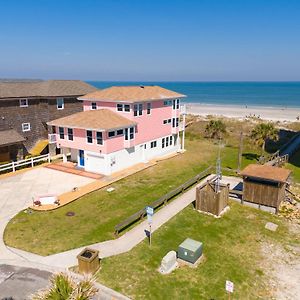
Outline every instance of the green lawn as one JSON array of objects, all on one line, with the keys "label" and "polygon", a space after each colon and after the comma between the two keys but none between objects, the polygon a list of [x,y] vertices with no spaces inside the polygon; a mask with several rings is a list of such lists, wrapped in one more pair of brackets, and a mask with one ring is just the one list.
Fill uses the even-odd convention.
[{"label": "green lawn", "polygon": [[[22,211],[10,221],[5,231],[4,238],[7,245],[40,254],[47,255],[94,243],[114,238],[114,226],[126,218],[203,170],[210,165],[215,165],[219,145],[202,137],[205,123],[199,121],[187,129],[186,152],[171,159],[160,162],[155,166],[131,176],[113,184],[115,191],[107,194],[106,189],[99,190],[85,196],[68,205],[51,212],[34,212],[30,215]],[[228,135],[225,139],[225,147],[221,149],[222,167],[237,169],[239,135],[239,129],[243,126],[245,131],[250,130],[249,122],[228,121]],[[259,151],[245,136],[244,143],[244,149],[243,166],[256,162],[255,157]],[[76,212],[74,217],[65,216],[68,211]]]},{"label": "green lawn", "polygon": [[[224,289],[225,280],[232,280],[235,285],[234,299],[269,299],[266,274],[261,266],[262,257],[260,250],[262,242],[279,243],[289,243],[292,239],[295,244],[294,236],[289,233],[284,220],[270,214],[243,206],[231,201],[231,209],[220,219],[205,215],[193,210],[192,205],[187,208],[172,219],[165,225],[153,234],[152,245],[149,249],[148,241],[144,241],[128,253],[103,259],[101,263],[101,269],[98,274],[98,281],[134,299],[227,299]],[[202,241],[204,245],[204,260],[196,269],[185,267],[175,270],[171,275],[161,275],[158,271],[162,257],[170,250],[177,250],[178,245],[187,237]],[[269,221],[276,222],[279,226],[278,231],[274,233],[264,229],[265,223]]]}]

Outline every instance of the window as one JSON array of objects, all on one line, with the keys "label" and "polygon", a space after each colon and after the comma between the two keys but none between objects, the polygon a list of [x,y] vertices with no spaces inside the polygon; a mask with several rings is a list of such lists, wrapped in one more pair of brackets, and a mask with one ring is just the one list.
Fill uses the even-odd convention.
[{"label": "window", "polygon": [[171,123],[171,119],[168,119],[168,123]]},{"label": "window", "polygon": [[91,109],[93,110],[97,110],[97,103],[96,102],[92,102],[91,105]]},{"label": "window", "polygon": [[179,109],[180,103],[180,99],[176,99],[176,109]]},{"label": "window", "polygon": [[59,135],[60,139],[64,139],[64,128],[63,127],[59,127]]},{"label": "window", "polygon": [[165,138],[162,138],[162,148],[165,148]]},{"label": "window", "polygon": [[163,120],[163,124],[167,124],[168,122],[168,120]]},{"label": "window", "polygon": [[115,131],[109,131],[108,134],[109,139],[110,138],[115,136]]},{"label": "window", "polygon": [[92,142],[93,144],[93,140],[92,131],[91,130],[87,130],[86,133],[87,143],[91,144]]},{"label": "window", "polygon": [[133,139],[134,139],[134,129],[132,126],[130,129],[130,140]]},{"label": "window", "polygon": [[22,123],[22,131],[25,132],[32,130],[31,129],[30,123]]},{"label": "window", "polygon": [[157,147],[157,141],[152,141],[150,145],[151,148],[153,148]]},{"label": "window", "polygon": [[172,121],[172,126],[174,129],[175,125],[175,120],[177,119],[173,118]]},{"label": "window", "polygon": [[173,110],[177,109],[176,108],[176,100],[173,100]]},{"label": "window", "polygon": [[172,100],[167,100],[166,101],[165,100],[163,104],[165,105],[163,106],[168,106],[172,105]]},{"label": "window", "polygon": [[64,109],[64,99],[62,98],[58,98],[56,99],[57,105],[57,109],[60,110]]},{"label": "window", "polygon": [[67,133],[68,131],[68,140],[69,140],[73,141],[73,129],[72,128],[68,128]]},{"label": "window", "polygon": [[129,104],[125,104],[124,107],[124,111],[126,112],[130,112],[130,105]]},{"label": "window", "polygon": [[143,108],[143,104],[138,104],[138,109],[139,107],[138,111],[140,117],[142,114]]},{"label": "window", "polygon": [[179,118],[176,118],[176,127],[180,126],[179,125]]},{"label": "window", "polygon": [[28,99],[20,99],[19,102],[20,107],[28,107]]},{"label": "window", "polygon": [[117,111],[123,111],[123,104],[117,104]]},{"label": "window", "polygon": [[99,145],[103,145],[103,137],[102,132],[97,132],[96,134],[97,144]]},{"label": "window", "polygon": [[147,103],[147,114],[151,114],[151,103]]},{"label": "window", "polygon": [[119,129],[118,131],[117,129],[117,135],[123,135],[123,131],[124,133],[123,129]]},{"label": "window", "polygon": [[170,146],[169,145],[169,137],[166,137],[166,147]]},{"label": "window", "polygon": [[134,116],[137,116],[138,114],[138,105],[136,104],[134,104]]},{"label": "window", "polygon": [[173,136],[170,136],[170,146],[174,145],[173,144]]}]

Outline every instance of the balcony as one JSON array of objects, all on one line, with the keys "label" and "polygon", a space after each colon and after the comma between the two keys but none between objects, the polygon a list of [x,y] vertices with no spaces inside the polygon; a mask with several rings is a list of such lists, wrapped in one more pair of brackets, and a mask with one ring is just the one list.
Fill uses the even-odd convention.
[{"label": "balcony", "polygon": [[186,113],[186,104],[182,105],[180,107],[180,113],[181,115],[185,115]]},{"label": "balcony", "polygon": [[57,139],[56,138],[56,134],[48,134],[48,136],[49,144],[53,144],[56,143]]}]

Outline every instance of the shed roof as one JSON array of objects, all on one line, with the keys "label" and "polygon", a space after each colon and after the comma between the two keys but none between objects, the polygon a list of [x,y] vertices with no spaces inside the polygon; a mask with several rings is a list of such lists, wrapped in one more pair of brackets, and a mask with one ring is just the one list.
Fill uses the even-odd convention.
[{"label": "shed roof", "polygon": [[85,111],[77,113],[61,118],[48,122],[47,124],[52,126],[56,126],[74,128],[87,129],[103,131],[115,129],[124,128],[136,125],[136,122],[132,121],[108,109],[100,109],[94,110]]},{"label": "shed roof", "polygon": [[186,97],[185,95],[163,88],[159,86],[114,86],[112,87],[95,91],[78,98],[80,100],[103,101],[113,101],[136,102],[143,102],[151,100],[159,100],[175,98],[179,98]]},{"label": "shed roof", "polygon": [[17,131],[13,129],[8,129],[10,130],[4,130],[0,131],[0,146],[6,146],[21,143],[25,141],[25,138],[20,135]]},{"label": "shed roof", "polygon": [[68,96],[80,96],[97,90],[96,88],[90,85],[85,82],[78,80],[50,80],[46,81],[38,81],[6,82],[0,82],[0,99],[28,97],[45,97]]},{"label": "shed roof", "polygon": [[240,173],[243,176],[256,178],[268,180],[278,182],[286,182],[291,172],[290,170],[283,168],[266,165],[250,164]]}]

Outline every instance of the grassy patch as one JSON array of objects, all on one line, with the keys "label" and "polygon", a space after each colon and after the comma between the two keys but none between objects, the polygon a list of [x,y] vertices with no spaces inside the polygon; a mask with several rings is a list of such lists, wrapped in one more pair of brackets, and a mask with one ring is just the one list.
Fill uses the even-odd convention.
[{"label": "grassy patch", "polygon": [[[153,234],[153,242],[150,250],[147,240],[140,244],[128,253],[104,259],[98,277],[99,281],[135,299],[226,299],[226,295],[224,290],[225,280],[229,279],[235,283],[234,299],[268,299],[264,271],[260,265],[263,258],[260,252],[261,242],[284,243],[293,237],[288,233],[284,220],[266,213],[237,204],[232,201],[230,211],[219,219],[198,213],[190,206],[173,218],[168,223]],[[160,275],[157,270],[159,268],[162,257],[170,250],[177,250],[178,245],[187,237],[202,241],[204,245],[204,260],[197,268],[193,269],[186,267],[178,269],[169,275]],[[277,223],[279,227],[277,232],[269,232],[263,227],[268,220]],[[116,270],[123,270],[117,273]]]}]

